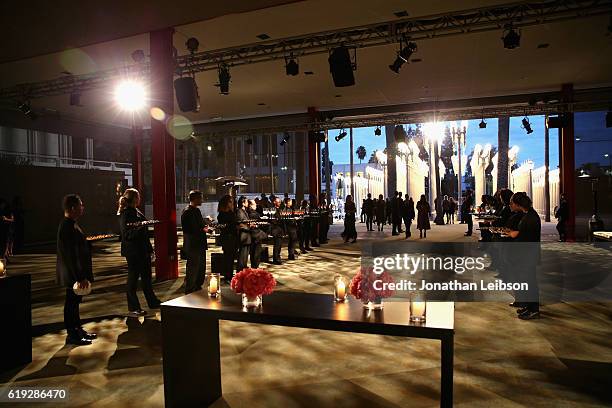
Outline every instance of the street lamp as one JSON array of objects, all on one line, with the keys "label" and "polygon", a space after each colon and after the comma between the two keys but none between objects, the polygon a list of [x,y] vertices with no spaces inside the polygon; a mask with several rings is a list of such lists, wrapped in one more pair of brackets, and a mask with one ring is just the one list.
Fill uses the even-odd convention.
[{"label": "street lamp", "polygon": [[[451,122],[451,131],[453,143],[453,146],[457,145],[458,161],[458,171],[457,175],[458,181],[458,207],[461,208],[462,198],[462,162],[461,157],[462,151],[462,147],[465,148],[468,123],[466,120],[462,120],[460,126],[457,126],[456,122]],[[461,211],[458,211],[458,217],[461,222]]]}]

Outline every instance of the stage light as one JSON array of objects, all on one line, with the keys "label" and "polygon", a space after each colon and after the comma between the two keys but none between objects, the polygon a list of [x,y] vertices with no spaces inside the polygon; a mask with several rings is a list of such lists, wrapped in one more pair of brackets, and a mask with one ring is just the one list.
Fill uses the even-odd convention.
[{"label": "stage light", "polygon": [[406,46],[397,53],[397,56],[393,64],[389,65],[390,69],[398,75],[400,69],[404,63],[408,62],[410,57],[417,49],[416,43],[412,42],[408,42]]},{"label": "stage light", "polygon": [[80,100],[81,95],[80,92],[76,91],[75,91],[70,94],[70,105],[73,106],[82,106]]},{"label": "stage light", "polygon": [[32,110],[31,105],[29,101],[25,101],[18,106],[18,109],[27,117],[32,120],[33,120],[37,119],[38,115]]},{"label": "stage light", "polygon": [[547,128],[551,129],[556,128],[562,128],[567,126],[568,121],[566,116],[561,114],[562,115],[555,116],[551,116],[547,118],[546,123]]},{"label": "stage light", "polygon": [[189,50],[191,54],[193,54],[198,51],[199,46],[199,42],[196,37],[192,37],[188,39],[185,44],[187,49]]},{"label": "stage light", "polygon": [[487,127],[487,123],[484,121],[484,117],[479,124],[479,128],[481,129],[485,129]]},{"label": "stage light", "polygon": [[129,111],[135,111],[143,108],[146,102],[146,92],[143,84],[132,80],[127,80],[119,84],[115,90],[115,100],[122,109]]},{"label": "stage light", "polygon": [[207,149],[208,151],[212,151],[212,146],[211,145],[207,145]]},{"label": "stage light", "polygon": [[350,53],[348,48],[341,46],[332,50],[328,59],[329,65],[335,87],[343,87],[356,85],[353,72],[356,68],[356,64],[351,59]]},{"label": "stage light", "polygon": [[299,73],[299,65],[295,58],[294,60],[292,53],[288,58],[286,56],[285,61],[286,75],[291,76],[297,76]]},{"label": "stage light", "polygon": [[134,61],[139,64],[144,62],[145,60],[145,54],[143,50],[139,49],[132,52],[131,56]]},{"label": "stage light", "polygon": [[338,142],[343,139],[343,138],[347,136],[347,132],[342,129],[340,133],[335,137],[335,140]]},{"label": "stage light", "polygon": [[380,126],[377,126],[374,132],[375,136],[381,136],[382,133],[381,130]]},{"label": "stage light", "polygon": [[290,138],[290,134],[286,132],[285,132],[283,137],[281,141],[280,140],[280,145],[283,146],[285,145]]},{"label": "stage light", "polygon": [[514,49],[520,47],[520,32],[515,31],[512,24],[507,24],[505,27],[504,33],[502,38],[504,46],[504,48],[509,49]]},{"label": "stage light", "polygon": [[227,95],[229,94],[229,85],[231,77],[228,65],[224,63],[220,63],[218,69],[218,77],[219,83],[214,86],[220,87],[220,94]]},{"label": "stage light", "polygon": [[531,125],[528,118],[526,117],[525,116],[522,120],[522,128],[525,129],[526,133],[529,134],[533,133],[533,131],[531,127]]}]

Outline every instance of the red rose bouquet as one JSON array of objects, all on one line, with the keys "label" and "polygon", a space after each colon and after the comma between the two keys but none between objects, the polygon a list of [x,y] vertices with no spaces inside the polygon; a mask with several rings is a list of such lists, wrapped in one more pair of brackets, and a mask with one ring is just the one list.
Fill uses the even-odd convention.
[{"label": "red rose bouquet", "polygon": [[272,293],[275,286],[276,286],[276,282],[272,274],[263,269],[259,269],[245,268],[234,276],[231,281],[231,289],[236,293],[240,293],[244,294],[248,297],[251,298],[262,295],[266,295]]},{"label": "red rose bouquet", "polygon": [[[394,281],[393,277],[386,271],[378,275],[370,268],[363,268],[352,278],[350,285],[350,293],[358,299],[360,299],[365,303],[374,301],[378,299],[385,298],[393,296],[394,292],[393,290],[385,289],[384,283],[393,283]],[[375,289],[374,281],[381,281],[375,284],[380,289]]]}]

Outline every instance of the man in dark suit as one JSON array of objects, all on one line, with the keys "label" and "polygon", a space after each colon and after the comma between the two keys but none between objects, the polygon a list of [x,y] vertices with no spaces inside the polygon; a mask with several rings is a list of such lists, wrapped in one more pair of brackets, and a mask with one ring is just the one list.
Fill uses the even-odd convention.
[{"label": "man in dark suit", "polygon": [[464,200],[461,205],[461,213],[463,222],[467,223],[468,229],[464,236],[471,236],[473,232],[473,222],[471,212],[474,205],[474,200],[471,189],[466,191],[466,196]]},{"label": "man in dark suit", "polygon": [[271,224],[270,232],[273,237],[274,244],[273,247],[273,264],[278,265],[282,265],[281,256],[281,248],[282,238],[284,234],[284,226],[282,222],[282,217],[280,213],[281,209],[281,201],[279,198],[275,198],[273,201],[274,208],[277,210],[273,216],[274,220]]},{"label": "man in dark suit", "polygon": [[57,236],[57,282],[66,288],[66,296],[64,308],[64,322],[67,332],[67,338],[66,343],[77,345],[88,345],[98,336],[93,333],[87,333],[81,326],[79,311],[79,306],[83,298],[74,292],[73,286],[77,283],[78,288],[85,288],[93,281],[92,262],[90,247],[82,230],[76,222],[83,215],[84,207],[80,197],[74,193],[64,197],[63,201],[64,217],[59,226]]},{"label": "man in dark suit", "polygon": [[186,259],[185,295],[202,289],[205,278],[205,270],[207,243],[207,228],[199,208],[204,200],[201,191],[194,190],[189,193],[189,204],[183,211],[181,215],[181,222],[183,233],[183,255]]},{"label": "man in dark suit", "polygon": [[373,201],[371,197],[371,193],[367,193],[367,199],[364,200],[364,202],[362,210],[365,214],[366,218],[366,227],[368,231],[373,231],[373,224],[374,206]]},{"label": "man in dark suit", "polygon": [[391,202],[392,228],[392,235],[398,235],[402,232],[401,229],[401,215],[400,211],[401,205],[401,197],[400,193],[396,191],[394,196]]}]

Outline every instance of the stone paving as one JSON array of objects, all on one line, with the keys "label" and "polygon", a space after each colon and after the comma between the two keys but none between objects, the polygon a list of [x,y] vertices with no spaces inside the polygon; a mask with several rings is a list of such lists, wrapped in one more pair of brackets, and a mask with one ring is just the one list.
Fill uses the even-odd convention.
[{"label": "stone paving", "polygon": [[[421,339],[401,339],[383,336],[342,333],[230,322],[221,322],[223,398],[214,407],[434,407],[439,405],[439,342]],[[601,302],[544,304],[541,320],[521,322],[507,303],[457,303],[455,318],[455,407],[514,407],[519,406],[563,407],[610,406],[612,379],[612,305]],[[81,310],[86,329],[100,335],[91,347],[66,346],[62,320],[63,290],[54,285],[55,259],[53,248],[15,257],[8,273],[32,273],[33,284],[34,361],[22,369],[2,374],[0,382],[15,386],[68,387],[71,399],[62,406],[141,406],[152,407],[163,406],[163,383],[161,359],[161,325],[159,313],[151,313],[147,318],[127,319],[125,294],[126,264],[119,254],[117,243],[97,243],[94,264],[96,280],[94,293],[84,300]],[[331,227],[331,243],[282,266],[264,265],[278,278],[278,290],[329,293],[335,273],[351,276],[359,267],[360,245],[371,240],[399,240],[404,237],[391,237],[388,225],[384,233],[366,232],[364,224],[358,224],[359,238],[357,244],[344,244],[339,237],[342,226],[337,224]],[[463,237],[464,225],[433,226],[426,240],[437,242],[475,241],[478,237]],[[163,301],[182,295],[184,265],[181,261],[179,280],[155,283],[155,290]],[[544,224],[543,239],[551,241],[556,238],[553,224]]]}]

